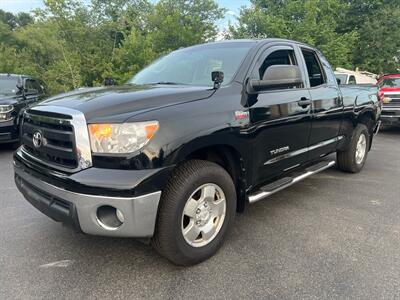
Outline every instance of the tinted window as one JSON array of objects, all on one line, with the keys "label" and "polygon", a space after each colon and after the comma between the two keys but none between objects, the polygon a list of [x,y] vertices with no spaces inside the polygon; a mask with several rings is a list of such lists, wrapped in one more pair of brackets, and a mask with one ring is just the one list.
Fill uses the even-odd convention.
[{"label": "tinted window", "polygon": [[36,91],[40,94],[42,93],[42,88],[40,84],[37,80],[31,79],[27,79],[25,84],[25,88],[29,91],[35,90]]},{"label": "tinted window", "polygon": [[321,85],[325,83],[325,78],[318,59],[316,53],[312,51],[306,50],[303,49],[302,51],[305,61],[308,73],[310,83],[311,87],[313,87]]},{"label": "tinted window", "polygon": [[356,84],[356,80],[355,76],[351,75],[349,79],[349,84]]},{"label": "tinted window", "polygon": [[275,65],[297,65],[295,58],[295,55],[293,50],[278,50],[274,52],[273,52],[267,56],[263,63],[261,65],[258,71],[258,77],[260,80],[263,79],[265,72],[268,68],[269,67]]},{"label": "tinted window", "polygon": [[381,87],[400,87],[400,78],[391,77],[393,78],[388,77],[387,78],[383,78],[383,79],[379,81],[378,85]]},{"label": "tinted window", "polygon": [[33,82],[33,80],[29,79],[28,78],[25,82],[25,89],[30,90],[36,89],[35,88]]}]

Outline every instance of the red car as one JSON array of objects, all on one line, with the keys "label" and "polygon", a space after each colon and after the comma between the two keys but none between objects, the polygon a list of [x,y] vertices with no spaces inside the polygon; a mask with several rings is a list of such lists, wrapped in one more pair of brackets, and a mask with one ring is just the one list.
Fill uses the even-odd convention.
[{"label": "red car", "polygon": [[380,94],[383,100],[383,106],[381,116],[382,123],[385,125],[393,125],[400,126],[400,74],[383,75],[378,81],[378,85],[380,89]]}]

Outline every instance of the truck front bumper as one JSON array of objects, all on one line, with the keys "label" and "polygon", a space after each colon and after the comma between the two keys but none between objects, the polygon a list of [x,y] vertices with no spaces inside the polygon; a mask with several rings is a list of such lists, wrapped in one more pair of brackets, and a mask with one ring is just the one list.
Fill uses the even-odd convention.
[{"label": "truck front bumper", "polygon": [[381,118],[380,118],[384,126],[385,125],[396,125],[394,126],[400,125],[400,107],[391,107],[383,106],[381,116]]},{"label": "truck front bumper", "polygon": [[[127,197],[95,195],[66,190],[65,188],[51,184],[39,178],[28,168],[18,160],[14,160],[15,182],[19,190],[30,203],[39,210],[56,221],[61,222],[87,234],[106,236],[147,238],[152,236],[154,232],[158,206],[161,195],[161,191],[157,191],[134,197]],[[104,174],[108,170],[104,170],[101,180],[104,180]],[[96,179],[91,176],[90,180],[94,181]],[[89,174],[94,175],[88,169]],[[100,186],[98,191],[101,192]]]},{"label": "truck front bumper", "polygon": [[9,120],[11,121],[0,122],[0,144],[5,143],[10,143],[15,142],[18,140],[19,132],[18,126],[16,125],[14,120]]}]

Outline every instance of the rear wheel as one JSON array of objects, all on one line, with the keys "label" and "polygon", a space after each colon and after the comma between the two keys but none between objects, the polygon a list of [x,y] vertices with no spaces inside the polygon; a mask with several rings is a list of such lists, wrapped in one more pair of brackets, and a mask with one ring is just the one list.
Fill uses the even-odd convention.
[{"label": "rear wheel", "polygon": [[370,137],[369,132],[367,128],[364,124],[359,124],[353,132],[352,138],[349,147],[344,151],[337,151],[337,162],[340,169],[347,172],[356,173],[361,171],[366,161],[369,149]]},{"label": "rear wheel", "polygon": [[236,194],[233,182],[229,174],[221,167],[213,162],[193,160],[184,163],[175,170],[162,194],[157,222],[155,236],[151,242],[157,251],[175,264],[184,265],[196,264],[212,256],[221,246],[233,222],[236,209]]}]

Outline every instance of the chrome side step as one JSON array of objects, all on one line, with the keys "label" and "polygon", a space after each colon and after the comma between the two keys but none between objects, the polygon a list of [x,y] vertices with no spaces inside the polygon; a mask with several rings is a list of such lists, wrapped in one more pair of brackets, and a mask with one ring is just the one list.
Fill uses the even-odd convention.
[{"label": "chrome side step", "polygon": [[258,201],[269,196],[294,184],[308,177],[318,173],[335,165],[335,161],[324,161],[316,164],[308,168],[301,174],[294,177],[286,177],[278,180],[270,184],[263,187],[258,191],[248,197],[249,203],[253,203]]}]

